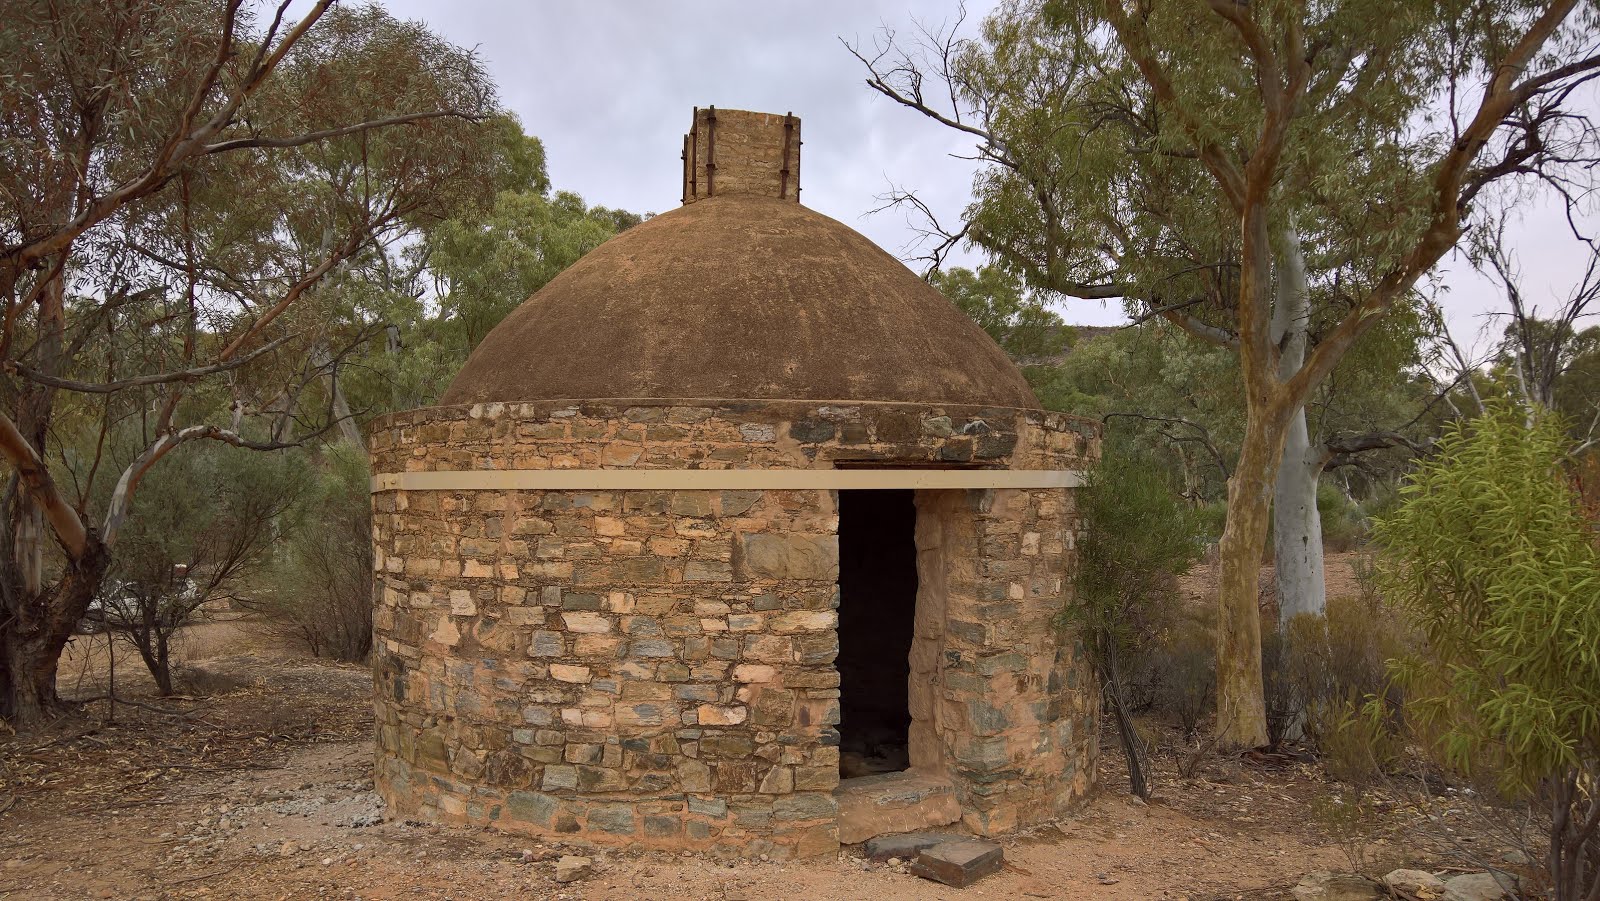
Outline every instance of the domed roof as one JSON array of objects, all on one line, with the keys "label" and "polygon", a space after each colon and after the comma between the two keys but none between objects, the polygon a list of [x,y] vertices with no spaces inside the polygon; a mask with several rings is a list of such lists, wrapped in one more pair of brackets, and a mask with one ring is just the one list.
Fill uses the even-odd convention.
[{"label": "domed roof", "polygon": [[1039,404],[1018,368],[992,340],[944,296],[855,230],[792,201],[745,192],[705,197],[626,231],[589,253],[522,304],[485,337],[444,395],[443,404],[571,399],[791,399],[821,401],[878,401],[1039,408]]}]

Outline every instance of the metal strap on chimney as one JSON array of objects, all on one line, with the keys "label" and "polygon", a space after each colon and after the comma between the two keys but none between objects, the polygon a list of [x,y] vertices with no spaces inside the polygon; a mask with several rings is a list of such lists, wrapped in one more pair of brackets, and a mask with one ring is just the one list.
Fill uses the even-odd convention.
[{"label": "metal strap on chimney", "polygon": [[714,105],[708,108],[708,137],[707,142],[708,148],[707,175],[708,197],[715,195],[714,178],[716,168],[715,155],[716,113]]},{"label": "metal strap on chimney", "polygon": [[684,204],[688,203],[690,199],[689,188],[690,183],[687,168],[689,164],[690,141],[690,137],[687,133],[684,137],[684,143],[680,158],[684,165],[686,170],[681,180],[681,197],[680,202]]},{"label": "metal strap on chimney", "polygon": [[794,118],[791,112],[786,113],[784,121],[784,135],[782,165],[780,172],[780,199],[786,199],[788,182],[790,174],[791,144],[794,128]]},{"label": "metal strap on chimney", "polygon": [[689,139],[690,155],[689,165],[690,181],[690,198],[698,200],[698,126],[699,122],[698,107],[695,107]]}]

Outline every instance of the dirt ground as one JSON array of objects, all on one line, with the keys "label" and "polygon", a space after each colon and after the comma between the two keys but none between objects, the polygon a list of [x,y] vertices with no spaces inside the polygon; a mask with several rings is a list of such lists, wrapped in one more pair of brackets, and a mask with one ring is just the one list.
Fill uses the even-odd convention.
[{"label": "dirt ground", "polygon": [[[1356,551],[1328,553],[1324,559],[1326,593],[1327,599],[1352,598],[1362,596],[1362,586],[1359,574],[1363,554]],[[1178,593],[1185,603],[1198,607],[1209,606],[1216,598],[1219,569],[1214,557],[1199,563],[1178,579]],[[1264,617],[1275,620],[1277,613],[1277,598],[1274,566],[1269,562],[1260,568],[1258,575],[1258,602]]]},{"label": "dirt ground", "polygon": [[[0,898],[197,898],[479,899],[516,895],[539,898],[854,899],[1054,898],[1059,899],[1284,899],[1303,874],[1320,869],[1351,870],[1343,844],[1309,813],[1332,787],[1318,766],[1291,755],[1198,757],[1178,746],[1156,752],[1156,796],[1149,805],[1128,797],[1123,762],[1107,731],[1100,792],[1076,816],[1001,839],[1008,867],[965,891],[947,888],[862,858],[856,850],[800,862],[717,860],[706,856],[580,849],[485,830],[386,820],[370,780],[370,677],[364,668],[312,660],[284,647],[246,620],[199,625],[185,637],[185,697],[156,701],[136,656],[117,654],[115,708],[106,699],[109,668],[104,637],[78,639],[61,670],[62,691],[92,701],[45,733],[0,739]],[[1443,866],[1448,849],[1422,837],[1427,814],[1405,802],[1378,800],[1364,830],[1365,870],[1380,874],[1395,866]],[[597,863],[591,878],[564,886],[554,882],[554,860],[563,853],[589,854]],[[1176,769],[1185,758],[1200,761],[1186,779]]]}]

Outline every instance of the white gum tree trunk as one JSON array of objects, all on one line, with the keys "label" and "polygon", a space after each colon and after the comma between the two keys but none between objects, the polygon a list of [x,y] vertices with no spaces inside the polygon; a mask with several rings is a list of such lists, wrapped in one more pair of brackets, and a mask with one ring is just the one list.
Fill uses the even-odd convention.
[{"label": "white gum tree trunk", "polygon": [[[1311,445],[1304,405],[1293,413],[1274,487],[1273,540],[1280,629],[1301,613],[1323,614],[1327,600],[1323,556],[1323,538],[1317,504],[1317,488],[1324,461],[1320,448]],[[1286,381],[1303,365],[1306,352],[1310,305],[1305,265],[1295,228],[1286,228],[1278,269],[1272,336],[1280,349],[1279,374]]]},{"label": "white gum tree trunk", "polygon": [[1322,530],[1317,505],[1317,488],[1322,467],[1320,449],[1310,447],[1304,407],[1295,414],[1289,430],[1275,485],[1273,539],[1280,627],[1284,627],[1297,615],[1303,613],[1323,614],[1326,601]]}]

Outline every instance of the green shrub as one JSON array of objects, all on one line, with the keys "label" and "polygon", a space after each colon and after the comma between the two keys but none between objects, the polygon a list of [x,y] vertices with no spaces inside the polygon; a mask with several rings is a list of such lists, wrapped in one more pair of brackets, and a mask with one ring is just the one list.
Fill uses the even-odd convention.
[{"label": "green shrub", "polygon": [[291,509],[306,481],[303,463],[290,453],[264,453],[211,442],[193,442],[177,447],[144,475],[136,506],[123,529],[112,566],[95,602],[98,623],[136,648],[163,697],[175,691],[173,645],[180,632],[219,604],[248,604],[260,589],[256,581],[268,564],[285,515]]},{"label": "green shrub", "polygon": [[1123,687],[1123,671],[1135,657],[1138,648],[1153,644],[1176,609],[1176,576],[1199,557],[1202,546],[1197,518],[1169,486],[1160,467],[1148,458],[1119,445],[1107,445],[1100,465],[1090,473],[1088,486],[1078,494],[1079,509],[1084,518],[1086,538],[1080,543],[1076,601],[1061,613],[1065,622],[1079,629],[1101,679],[1128,756],[1135,794],[1148,795],[1141,768],[1142,747],[1132,727]]},{"label": "green shrub", "polygon": [[1330,552],[1351,550],[1356,547],[1365,536],[1367,523],[1361,507],[1336,486],[1327,480],[1318,483],[1317,502],[1325,549]]},{"label": "green shrub", "polygon": [[1509,795],[1538,794],[1551,810],[1550,876],[1558,899],[1592,898],[1600,893],[1600,806],[1600,558],[1593,529],[1562,469],[1568,440],[1560,420],[1500,404],[1472,423],[1451,425],[1404,489],[1398,510],[1375,523],[1375,537],[1381,549],[1380,583],[1385,596],[1407,614],[1423,637],[1420,649],[1397,660],[1391,672],[1408,693],[1407,711],[1446,763],[1467,774],[1489,772]]},{"label": "green shrub", "polygon": [[273,576],[273,590],[255,602],[254,607],[317,656],[352,662],[365,659],[371,647],[373,594],[369,472],[365,453],[360,449],[341,444],[328,449],[314,485],[307,495],[292,529],[288,530]]},{"label": "green shrub", "polygon": [[1199,506],[1195,511],[1197,527],[1205,542],[1209,544],[1213,544],[1219,541],[1224,530],[1226,522],[1226,504],[1222,501],[1217,501]]},{"label": "green shrub", "polygon": [[1261,641],[1263,696],[1269,745],[1276,748],[1297,734],[1303,723],[1307,706],[1307,684],[1290,669],[1309,649],[1300,647],[1288,633],[1265,627],[1262,632]]},{"label": "green shrub", "polygon": [[[1291,621],[1282,632],[1269,632],[1263,635],[1263,670],[1269,737],[1274,745],[1296,737],[1317,750],[1331,775],[1357,785],[1377,776],[1397,757],[1400,693],[1388,675],[1388,661],[1409,650],[1414,640],[1399,618],[1376,603],[1375,598],[1339,596],[1329,600],[1324,615],[1302,614]],[[1368,722],[1368,709],[1381,713]]]},{"label": "green shrub", "polygon": [[1182,616],[1176,621],[1145,654],[1147,671],[1151,674],[1153,707],[1170,719],[1183,731],[1185,739],[1192,741],[1197,737],[1200,725],[1214,708],[1216,642],[1214,629],[1203,616]]}]

